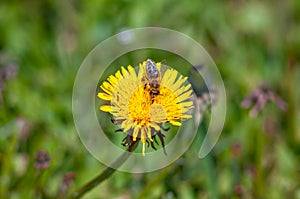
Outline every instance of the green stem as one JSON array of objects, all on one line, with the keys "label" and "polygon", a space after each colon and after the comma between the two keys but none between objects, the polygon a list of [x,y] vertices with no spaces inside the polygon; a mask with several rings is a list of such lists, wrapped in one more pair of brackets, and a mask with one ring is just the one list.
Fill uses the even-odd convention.
[{"label": "green stem", "polygon": [[110,167],[108,167],[97,176],[93,179],[84,185],[74,192],[69,196],[69,199],[76,199],[80,198],[86,193],[101,183],[112,175],[116,170],[118,168],[128,159],[131,154],[132,151],[136,148],[137,144],[137,142],[134,142],[128,149],[127,151],[123,153],[120,157],[115,160]]},{"label": "green stem", "polygon": [[41,192],[42,188],[42,184],[41,180],[42,182],[42,178],[44,171],[45,170],[38,170],[37,173],[38,171],[36,179],[36,183],[34,184],[36,184],[35,191],[35,198],[40,198],[41,196],[42,190]]},{"label": "green stem", "polygon": [[284,89],[286,93],[286,97],[288,105],[288,108],[286,113],[285,114],[286,121],[287,125],[286,134],[287,141],[293,149],[297,149],[298,145],[299,139],[297,139],[297,134],[299,131],[297,127],[298,123],[297,122],[298,107],[297,106],[297,92],[295,91],[295,87],[297,84],[297,80],[296,82],[297,77],[296,75],[299,71],[293,63],[290,63],[287,71],[285,88]]},{"label": "green stem", "polygon": [[256,150],[255,155],[256,159],[255,162],[256,166],[256,171],[255,188],[256,198],[262,198],[264,186],[262,178],[263,180],[262,162],[263,154],[263,139],[264,133],[259,129],[257,129],[256,132]]},{"label": "green stem", "polygon": [[11,169],[11,163],[17,146],[18,140],[18,135],[15,133],[14,133],[11,138],[9,148],[8,146],[7,154],[3,156],[3,158],[2,167],[0,172],[1,176],[0,181],[0,198],[7,198],[8,196],[8,189],[10,185],[10,181]]},{"label": "green stem", "polygon": [[263,190],[265,190],[265,185],[263,180],[264,178],[264,171],[262,165],[264,146],[264,133],[261,128],[263,119],[263,117],[262,117],[255,119],[257,123],[253,123],[253,127],[250,132],[253,132],[249,139],[250,141],[250,138],[253,142],[252,143],[253,161],[253,165],[255,169],[255,177],[253,181],[253,188],[252,197],[255,198],[259,199],[263,198],[264,194]]}]

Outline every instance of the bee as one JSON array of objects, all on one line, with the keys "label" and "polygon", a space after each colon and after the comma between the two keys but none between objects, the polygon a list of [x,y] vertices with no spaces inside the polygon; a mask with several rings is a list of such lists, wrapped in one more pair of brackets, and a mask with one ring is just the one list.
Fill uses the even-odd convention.
[{"label": "bee", "polygon": [[145,77],[146,79],[145,88],[148,87],[150,91],[150,95],[153,96],[158,95],[159,93],[159,91],[161,79],[160,71],[159,70],[155,63],[150,59],[149,58],[146,62],[146,70]]}]

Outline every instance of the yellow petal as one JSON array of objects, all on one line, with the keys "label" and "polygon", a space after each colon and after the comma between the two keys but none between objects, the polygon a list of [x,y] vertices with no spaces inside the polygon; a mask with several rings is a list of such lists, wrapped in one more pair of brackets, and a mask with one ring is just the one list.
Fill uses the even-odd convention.
[{"label": "yellow petal", "polygon": [[98,93],[98,97],[101,99],[105,100],[109,100],[109,102],[112,98],[112,96],[105,93]]},{"label": "yellow petal", "polygon": [[128,72],[122,65],[121,69],[123,76],[127,74]]},{"label": "yellow petal", "polygon": [[121,70],[118,70],[115,75],[115,76],[119,81],[122,77],[122,75],[120,71]]},{"label": "yellow petal", "polygon": [[184,101],[190,98],[191,96],[192,90],[190,90],[186,92],[182,94],[181,94],[177,97],[179,101]]},{"label": "yellow petal", "polygon": [[103,89],[103,88],[111,92],[115,91],[114,90],[114,87],[109,83],[106,81],[104,81],[100,87]]},{"label": "yellow petal", "polygon": [[193,102],[191,101],[185,101],[187,102],[182,102],[179,104],[183,107],[189,107],[193,105]]},{"label": "yellow petal", "polygon": [[157,62],[156,65],[159,71],[161,70],[161,62]]},{"label": "yellow petal", "polygon": [[112,91],[111,91],[102,85],[99,87],[105,92],[110,95],[112,95]]},{"label": "yellow petal", "polygon": [[185,120],[193,117],[191,116],[193,115],[187,115],[186,114],[182,115],[182,118],[180,119]]},{"label": "yellow petal", "polygon": [[133,135],[133,141],[136,141],[137,135],[138,137],[139,128],[137,126],[134,128]]},{"label": "yellow petal", "polygon": [[159,125],[155,124],[157,123],[151,122],[151,126],[157,131],[161,130],[160,129]]},{"label": "yellow petal", "polygon": [[100,110],[103,110],[101,111],[112,113],[112,107],[109,105],[102,105],[101,107],[100,105]]},{"label": "yellow petal", "polygon": [[187,84],[189,85],[185,86],[185,91],[189,90],[191,88],[191,84]]},{"label": "yellow petal", "polygon": [[133,126],[131,125],[129,120],[126,120],[122,122],[121,127],[122,129],[123,127],[123,131],[126,132]]},{"label": "yellow petal", "polygon": [[164,74],[164,76],[163,76],[161,84],[164,86],[165,86],[171,89],[170,87],[171,87],[175,80],[177,76],[177,74],[174,74],[172,69],[168,69]]},{"label": "yellow petal", "polygon": [[[185,81],[182,77],[181,75],[176,81],[170,88],[174,91],[176,96],[179,95],[177,94],[183,92],[185,88],[180,86],[182,86],[182,85]],[[178,91],[179,90],[181,91]]]},{"label": "yellow petal", "polygon": [[110,75],[108,78],[109,83],[113,86],[115,87],[117,85],[118,81],[118,80],[114,75]]},{"label": "yellow petal", "polygon": [[142,143],[142,155],[145,156],[145,143]]},{"label": "yellow petal", "polygon": [[176,121],[171,120],[170,123],[175,126],[181,126],[181,123]]},{"label": "yellow petal", "polygon": [[130,64],[127,68],[129,72],[130,71],[134,70],[134,69]]},{"label": "yellow petal", "polygon": [[149,127],[144,130],[146,132],[147,136],[152,143],[153,141],[150,128]]}]

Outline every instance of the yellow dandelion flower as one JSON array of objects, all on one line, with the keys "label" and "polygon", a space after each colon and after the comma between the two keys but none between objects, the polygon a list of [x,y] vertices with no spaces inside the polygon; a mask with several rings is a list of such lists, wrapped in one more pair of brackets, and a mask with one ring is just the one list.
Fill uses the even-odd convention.
[{"label": "yellow dandelion flower", "polygon": [[191,101],[192,93],[191,85],[187,81],[187,77],[184,77],[175,70],[169,68],[164,71],[161,70],[161,63],[156,63],[149,59],[139,65],[137,73],[132,66],[128,66],[127,69],[123,67],[113,75],[110,75],[106,81],[104,81],[100,87],[103,92],[98,93],[99,98],[110,102],[110,105],[101,105],[100,110],[112,114],[114,123],[119,124],[122,130],[128,134],[124,140],[123,145],[128,146],[137,141],[141,141],[143,145],[142,154],[145,155],[145,143],[150,141],[152,147],[155,149],[153,142],[157,134],[164,148],[164,136],[161,132],[162,124],[168,122],[173,125],[177,126],[181,126],[181,121],[192,117],[190,112],[193,107],[193,102]]}]

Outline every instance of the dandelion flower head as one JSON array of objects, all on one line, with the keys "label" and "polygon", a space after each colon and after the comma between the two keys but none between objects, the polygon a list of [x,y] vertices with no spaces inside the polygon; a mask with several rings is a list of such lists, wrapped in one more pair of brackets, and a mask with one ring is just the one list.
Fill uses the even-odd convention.
[{"label": "dandelion flower head", "polygon": [[127,134],[123,141],[123,145],[128,146],[135,142],[142,141],[142,154],[145,155],[145,147],[147,142],[150,142],[151,146],[156,149],[153,143],[158,136],[164,148],[164,136],[161,132],[163,129],[163,123],[169,123],[175,126],[180,126],[182,121],[192,117],[191,112],[193,108],[192,93],[191,84],[187,82],[187,78],[180,75],[175,69],[169,68],[162,70],[162,63],[156,63],[149,59],[139,64],[137,71],[131,66],[123,67],[113,75],[111,75],[104,81],[100,87],[103,90],[97,94],[99,98],[109,102],[107,105],[101,105],[100,110],[110,113],[113,117],[112,121],[116,124],[120,125],[121,130]]}]

